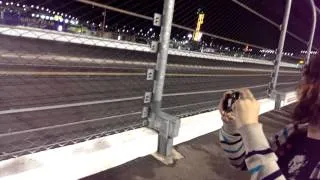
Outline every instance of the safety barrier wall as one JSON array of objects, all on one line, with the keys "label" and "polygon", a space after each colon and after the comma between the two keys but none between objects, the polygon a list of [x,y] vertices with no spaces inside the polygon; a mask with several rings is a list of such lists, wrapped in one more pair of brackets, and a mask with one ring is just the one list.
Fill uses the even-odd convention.
[{"label": "safety barrier wall", "polygon": [[[0,162],[0,178],[4,180],[19,179],[32,179],[36,180],[45,178],[49,180],[60,179],[77,179],[88,176],[95,173],[118,166],[134,159],[148,155],[156,152],[158,144],[158,137],[156,132],[147,128],[141,128],[91,140],[72,145],[49,150],[23,156],[13,159],[5,160]],[[195,138],[218,130],[222,125],[220,113],[216,110],[209,112],[180,119],[182,120],[179,135],[174,140],[174,146]],[[271,99],[259,99],[261,105],[260,114],[273,110],[275,105],[275,100]]]}]

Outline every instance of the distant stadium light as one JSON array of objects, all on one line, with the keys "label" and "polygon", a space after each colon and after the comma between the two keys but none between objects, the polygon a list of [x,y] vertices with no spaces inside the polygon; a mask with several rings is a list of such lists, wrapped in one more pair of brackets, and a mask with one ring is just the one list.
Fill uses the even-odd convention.
[{"label": "distant stadium light", "polygon": [[66,24],[70,22],[68,21],[70,20],[66,19],[64,21]]},{"label": "distant stadium light", "polygon": [[50,20],[53,21],[54,19],[54,17],[50,16]]},{"label": "distant stadium light", "polygon": [[119,34],[117,40],[121,40],[121,36]]},{"label": "distant stadium light", "polygon": [[10,4],[13,5],[15,3],[11,2]]},{"label": "distant stadium light", "polygon": [[71,18],[71,15],[69,15],[69,18]]},{"label": "distant stadium light", "polygon": [[0,4],[2,4],[2,1],[0,1]]},{"label": "distant stadium light", "polygon": [[49,10],[47,7],[46,11],[48,12]]},{"label": "distant stadium light", "polygon": [[36,6],[36,9],[39,9],[39,6]]},{"label": "distant stadium light", "polygon": [[188,37],[190,40],[193,36],[190,32],[187,37]]},{"label": "distant stadium light", "polygon": [[89,21],[86,21],[87,24],[89,24]]},{"label": "distant stadium light", "polygon": [[44,8],[44,7],[42,7],[41,9],[43,12]]},{"label": "distant stadium light", "polygon": [[6,5],[8,6],[9,4],[7,1]]},{"label": "distant stadium light", "polygon": [[41,19],[45,19],[45,15],[41,15],[40,17]]},{"label": "distant stadium light", "polygon": [[40,15],[38,14],[36,16],[38,19]]},{"label": "distant stadium light", "polygon": [[23,5],[23,8],[27,7],[25,6],[27,5]]},{"label": "distant stadium light", "polygon": [[52,13],[55,14],[57,12],[53,11]]},{"label": "distant stadium light", "polygon": [[21,4],[17,3],[17,7],[21,6],[19,5]]},{"label": "distant stadium light", "polygon": [[51,18],[48,16],[46,16],[45,19],[48,20]]},{"label": "distant stadium light", "polygon": [[148,30],[152,32],[153,30],[153,28],[151,28]]},{"label": "distant stadium light", "polygon": [[79,23],[78,19],[75,23],[76,23],[77,26]]},{"label": "distant stadium light", "polygon": [[31,8],[34,8],[34,5],[31,5]]},{"label": "distant stadium light", "polygon": [[32,17],[35,17],[35,14],[32,14]]},{"label": "distant stadium light", "polygon": [[57,29],[60,33],[63,29],[62,25],[59,25]]}]

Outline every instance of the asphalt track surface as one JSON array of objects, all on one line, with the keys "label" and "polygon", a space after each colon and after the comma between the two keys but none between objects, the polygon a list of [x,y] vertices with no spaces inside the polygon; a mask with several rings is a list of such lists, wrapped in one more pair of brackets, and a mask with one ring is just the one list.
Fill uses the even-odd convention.
[{"label": "asphalt track surface", "polygon": [[[145,92],[152,91],[154,81],[146,81],[147,68],[155,68],[156,54],[149,53],[72,44],[33,39],[4,36],[0,36],[0,123],[0,160],[25,154],[75,143],[102,136],[146,125],[146,120],[141,118],[141,112],[144,105],[143,98]],[[266,98],[267,85],[271,78],[270,73],[273,67],[264,65],[238,63],[177,56],[169,56],[163,103],[163,111],[179,116],[187,116],[215,109],[222,93],[228,90],[246,87],[251,88],[257,98]],[[297,70],[290,68],[281,68],[278,90],[293,90],[300,78],[300,74]]]}]

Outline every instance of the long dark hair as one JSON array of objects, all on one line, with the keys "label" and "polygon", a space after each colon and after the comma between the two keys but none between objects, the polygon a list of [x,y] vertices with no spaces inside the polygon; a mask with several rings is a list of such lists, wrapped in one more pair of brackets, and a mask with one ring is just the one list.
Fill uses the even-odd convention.
[{"label": "long dark hair", "polygon": [[304,123],[308,122],[312,125],[319,126],[320,128],[320,56],[318,55],[317,57],[311,60],[309,64],[306,65],[303,72],[303,76],[300,84],[299,85],[297,92],[299,99],[299,101],[296,107],[294,112],[294,116],[295,120],[300,121],[298,122]]}]

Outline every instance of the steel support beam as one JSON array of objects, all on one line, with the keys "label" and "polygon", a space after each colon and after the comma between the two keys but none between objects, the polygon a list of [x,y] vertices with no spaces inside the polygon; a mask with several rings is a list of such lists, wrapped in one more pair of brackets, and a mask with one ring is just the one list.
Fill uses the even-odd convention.
[{"label": "steel support beam", "polygon": [[149,127],[158,131],[159,133],[159,137],[158,153],[163,156],[167,157],[171,155],[172,151],[173,142],[173,138],[177,136],[180,125],[180,119],[176,117],[163,112],[161,110],[166,71],[169,47],[174,9],[175,0],[164,0],[164,7],[161,19],[161,25],[160,42],[158,46],[158,52],[156,70],[156,77],[154,85],[152,102],[151,109],[152,111],[149,117]]},{"label": "steel support beam", "polygon": [[314,39],[315,32],[317,23],[317,11],[316,4],[315,6],[314,0],[310,0],[311,8],[312,8],[313,18],[313,22],[311,31],[309,40],[308,44],[308,48],[306,58],[306,63],[304,64],[308,64],[310,60],[310,56],[311,52]]},{"label": "steel support beam", "polygon": [[287,0],[283,21],[283,22],[281,26],[281,32],[277,50],[277,54],[276,59],[274,63],[274,71],[272,75],[272,80],[270,88],[268,93],[270,94],[268,95],[273,95],[276,93],[276,89],[279,73],[281,61],[283,54],[283,50],[285,42],[285,38],[286,38],[288,24],[291,10],[292,2],[292,0]]}]

